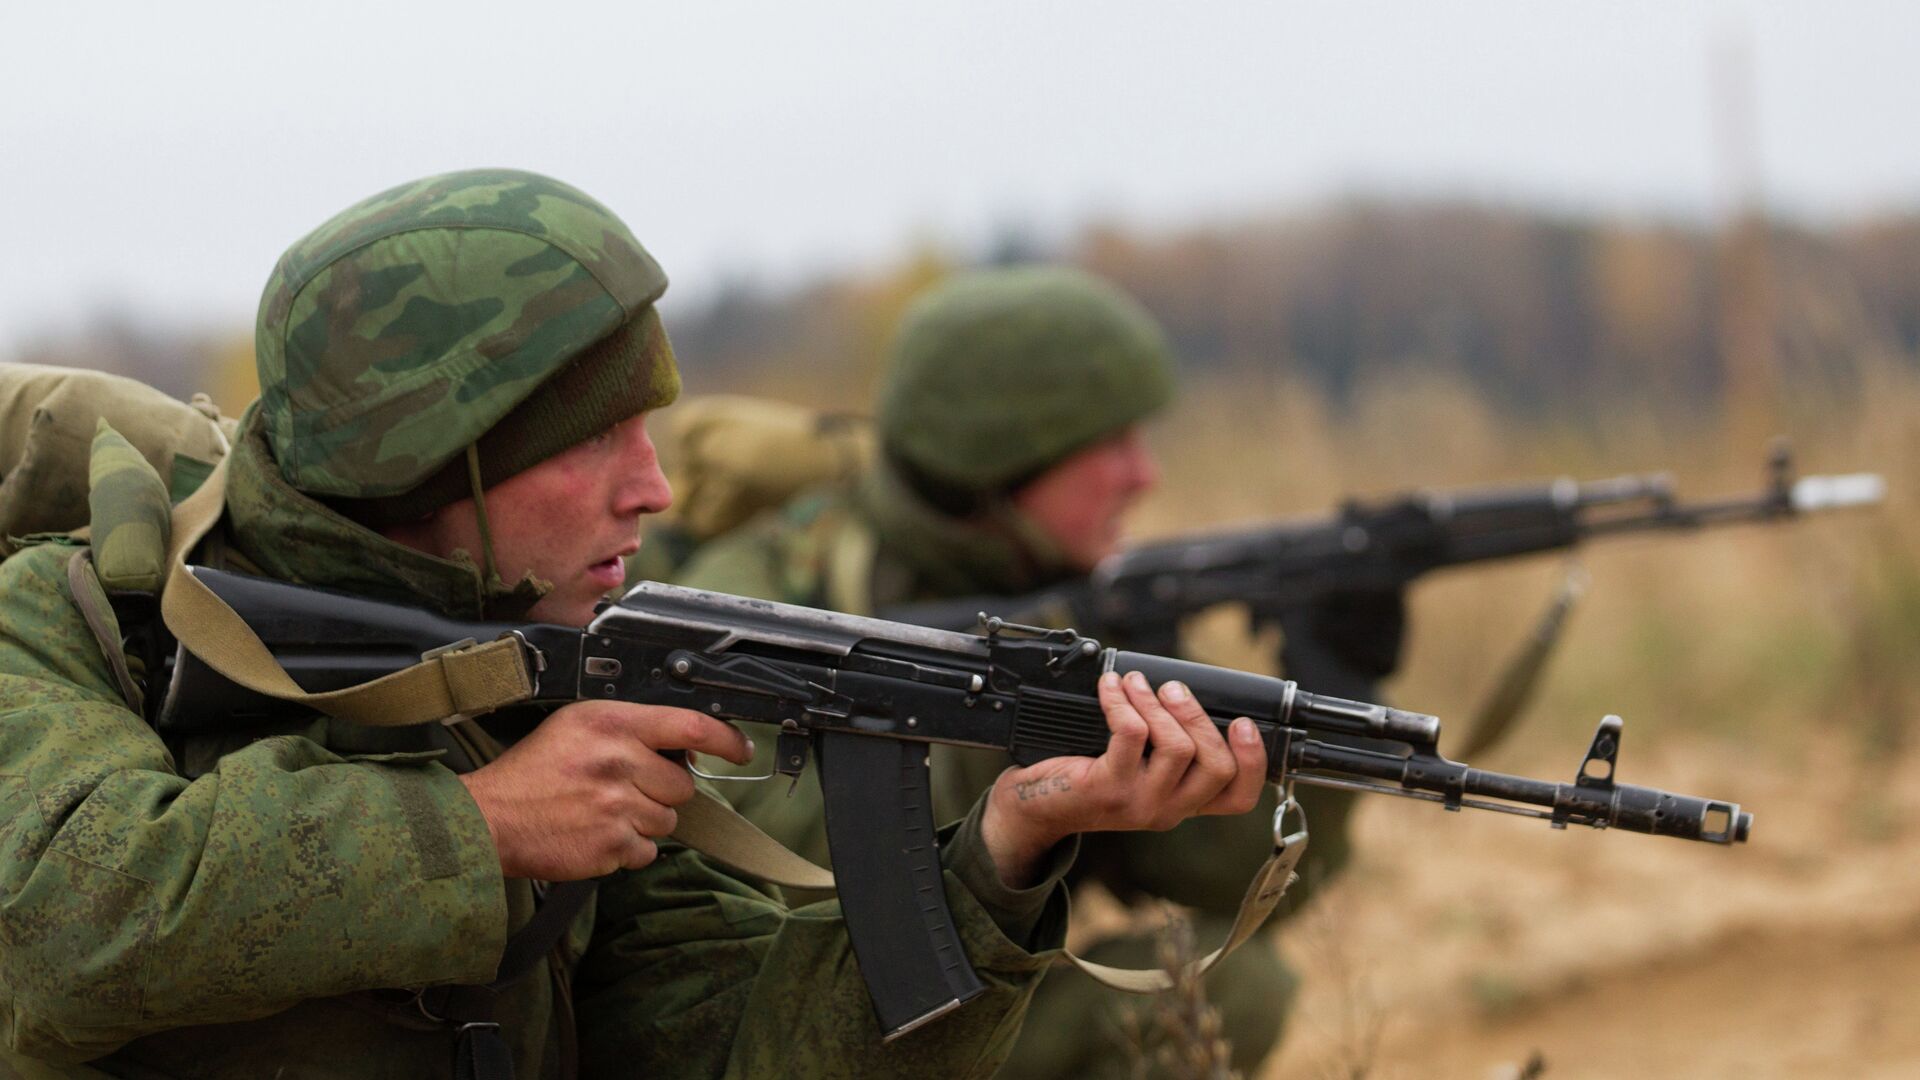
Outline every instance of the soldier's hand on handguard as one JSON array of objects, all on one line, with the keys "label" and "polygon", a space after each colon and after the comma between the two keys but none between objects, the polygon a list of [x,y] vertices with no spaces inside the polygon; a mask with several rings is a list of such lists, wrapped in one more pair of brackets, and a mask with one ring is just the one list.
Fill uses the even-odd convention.
[{"label": "soldier's hand on handguard", "polygon": [[486,820],[506,877],[561,881],[593,878],[620,868],[638,869],[658,857],[657,839],[669,835],[678,824],[675,808],[694,797],[694,778],[673,751],[698,751],[744,765],[752,759],[751,742],[725,722],[689,710],[612,701],[579,701],[559,709],[494,762],[461,777]]},{"label": "soldier's hand on handguard", "polygon": [[1169,681],[1156,691],[1140,673],[1103,675],[1098,693],[1111,733],[1107,751],[1099,757],[1060,757],[1002,773],[989,795],[981,833],[1004,883],[1017,889],[1031,883],[1048,850],[1065,838],[1079,832],[1169,829],[1192,816],[1245,813],[1258,802],[1266,774],[1266,754],[1255,725],[1245,717],[1234,721],[1226,738],[1183,684]]}]

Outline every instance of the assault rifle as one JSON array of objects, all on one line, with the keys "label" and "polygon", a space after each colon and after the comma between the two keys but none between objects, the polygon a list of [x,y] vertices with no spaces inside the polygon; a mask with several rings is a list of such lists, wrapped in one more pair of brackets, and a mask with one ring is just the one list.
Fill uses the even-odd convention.
[{"label": "assault rifle", "polygon": [[[946,902],[929,795],[927,743],[997,748],[1024,765],[1061,755],[1100,755],[1109,739],[1095,684],[1103,671],[1140,671],[1154,683],[1183,680],[1220,726],[1249,715],[1262,731],[1272,781],[1326,785],[1428,800],[1450,809],[1485,809],[1573,824],[1725,844],[1746,841],[1752,820],[1738,805],[1616,782],[1621,721],[1604,719],[1571,784],[1478,770],[1439,755],[1440,720],[1433,716],[1310,693],[1281,679],[1109,648],[1069,630],[1044,630],[989,620],[981,637],[648,582],[603,607],[585,629],[543,624],[458,622],[413,608],[203,568],[190,571],[241,616],[297,683],[309,691],[337,690],[416,666],[422,657],[484,650],[474,642],[507,642],[528,680],[524,703],[552,707],[592,698],[675,706],[778,727],[776,771],[794,777],[812,760],[824,795],[827,833],[850,937],[883,1030],[892,1038],[957,1007],[984,989],[959,943]],[[168,734],[235,727],[250,717],[286,716],[287,705],[236,686],[190,652],[179,649],[155,724]]]},{"label": "assault rifle", "polygon": [[1331,516],[1158,541],[1129,548],[1104,560],[1090,576],[1020,597],[974,597],[887,608],[885,618],[948,629],[973,628],[981,611],[1001,612],[1020,621],[1073,626],[1089,634],[1147,651],[1176,652],[1179,620],[1224,603],[1245,604],[1254,629],[1277,623],[1328,595],[1394,592],[1434,570],[1568,548],[1597,537],[1791,519],[1806,513],[1878,503],[1885,486],[1879,474],[1793,477],[1790,452],[1777,443],[1769,456],[1767,488],[1755,496],[1691,503],[1678,501],[1668,474],[1630,475],[1585,483],[1566,478],[1530,486],[1415,492],[1375,502],[1351,501]]}]

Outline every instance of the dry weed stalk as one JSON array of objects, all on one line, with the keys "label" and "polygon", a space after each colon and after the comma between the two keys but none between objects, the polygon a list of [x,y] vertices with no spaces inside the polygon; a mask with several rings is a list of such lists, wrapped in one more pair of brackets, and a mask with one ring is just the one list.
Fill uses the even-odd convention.
[{"label": "dry weed stalk", "polygon": [[1289,937],[1314,957],[1315,978],[1323,988],[1331,986],[1329,1015],[1321,1022],[1330,1049],[1321,1056],[1316,1072],[1320,1080],[1364,1080],[1375,1075],[1388,1013],[1375,991],[1368,966],[1351,943],[1352,928],[1340,904],[1321,903],[1289,929]]},{"label": "dry weed stalk", "polygon": [[1146,1005],[1129,1009],[1122,1015],[1120,1036],[1128,1048],[1132,1080],[1241,1080],[1240,1074],[1231,1067],[1231,1047],[1224,1034],[1221,1018],[1207,997],[1202,979],[1190,973],[1191,964],[1198,956],[1191,923],[1183,914],[1172,912],[1158,942],[1158,962],[1175,984],[1169,989],[1153,996]]}]

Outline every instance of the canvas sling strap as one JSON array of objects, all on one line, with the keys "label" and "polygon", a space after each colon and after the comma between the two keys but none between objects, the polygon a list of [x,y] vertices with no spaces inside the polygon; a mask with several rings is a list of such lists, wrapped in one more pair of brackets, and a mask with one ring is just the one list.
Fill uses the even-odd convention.
[{"label": "canvas sling strap", "polygon": [[[305,705],[352,722],[376,726],[400,726],[441,721],[453,715],[475,715],[531,699],[533,686],[518,645],[509,639],[438,654],[397,673],[338,691],[309,694],[292,679],[240,616],[186,569],[186,557],[214,526],[223,512],[228,458],[223,458],[199,488],[174,507],[161,607],[162,621],[184,647],[237,685],[278,699]],[[512,1056],[495,1017],[498,995],[525,977],[560,940],[598,884],[589,880],[555,884],[531,920],[509,938],[494,979],[485,985],[433,988],[420,999],[423,1012],[444,1022],[456,1032],[455,1075],[461,1080],[513,1080]],[[712,796],[697,791],[694,801],[680,808],[676,840],[769,880],[815,888],[832,888],[832,875],[787,850]]]},{"label": "canvas sling strap", "polygon": [[[475,715],[530,700],[534,689],[520,645],[509,638],[440,653],[401,671],[351,687],[321,693],[308,693],[291,678],[245,621],[186,568],[186,556],[212,528],[223,512],[228,458],[224,458],[197,490],[175,507],[161,611],[164,624],[183,646],[226,678],[247,689],[353,722],[375,726],[401,726],[438,722],[455,715]],[[784,847],[719,799],[699,790],[693,800],[679,808],[674,840],[742,873],[779,885],[816,890],[834,889],[833,875]],[[1181,978],[1199,977],[1261,927],[1291,882],[1306,841],[1305,829],[1283,836],[1280,825],[1293,801],[1288,800],[1276,817],[1274,851],[1256,872],[1223,945],[1190,965]],[[1153,993],[1171,988],[1177,981],[1167,971],[1120,969],[1085,961],[1068,953],[1069,960],[1102,984],[1131,993]]]},{"label": "canvas sling strap", "polygon": [[[1274,849],[1253,876],[1223,943],[1215,950],[1187,964],[1179,973],[1157,969],[1126,969],[1090,962],[1066,950],[1066,958],[1076,967],[1107,987],[1137,994],[1159,993],[1198,979],[1259,930],[1293,882],[1297,880],[1296,867],[1305,851],[1308,835],[1304,812],[1288,791],[1274,817]],[[1290,812],[1299,819],[1299,827],[1291,832],[1284,831]]]},{"label": "canvas sling strap", "polygon": [[[534,689],[518,642],[505,639],[442,653],[393,674],[351,687],[320,693],[308,693],[293,680],[243,619],[186,568],[186,556],[210,531],[223,510],[227,459],[223,459],[197,490],[174,508],[167,578],[160,602],[164,625],[187,649],[232,682],[258,693],[311,708],[351,722],[373,726],[402,726],[438,722],[455,715],[476,715],[529,700]],[[674,839],[737,869],[775,884],[820,890],[834,888],[831,874],[786,849],[718,799],[699,791],[692,802],[679,808]]]}]

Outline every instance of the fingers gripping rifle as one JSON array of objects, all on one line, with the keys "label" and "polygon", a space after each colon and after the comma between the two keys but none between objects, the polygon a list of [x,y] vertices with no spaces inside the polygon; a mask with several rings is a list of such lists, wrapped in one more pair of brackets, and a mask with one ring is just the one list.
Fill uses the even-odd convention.
[{"label": "fingers gripping rifle", "polygon": [[[983,637],[649,583],[606,606],[584,630],[543,624],[467,623],[372,600],[195,567],[190,573],[241,617],[299,686],[312,693],[386,680],[509,642],[525,675],[524,703],[552,706],[593,698],[689,708],[721,718],[777,726],[777,772],[795,776],[812,760],[825,795],[829,844],[855,957],[888,1037],[904,1033],[965,1002],[983,988],[962,948],[946,902],[932,817],[926,747],[932,743],[999,748],[1021,763],[1105,752],[1109,734],[1095,691],[1102,672],[1139,670],[1154,683],[1184,680],[1220,726],[1249,715],[1263,734],[1272,781],[1322,784],[1545,818],[1557,827],[1578,823],[1729,845],[1746,839],[1752,818],[1735,804],[1618,783],[1614,776],[1621,723],[1606,719],[1572,784],[1482,771],[1439,756],[1437,717],[1310,693],[1287,681],[1108,647],[1069,631],[1046,631],[989,620]],[[233,725],[246,716],[284,714],[287,705],[242,688],[184,649],[177,652],[156,726],[172,734]]]}]

